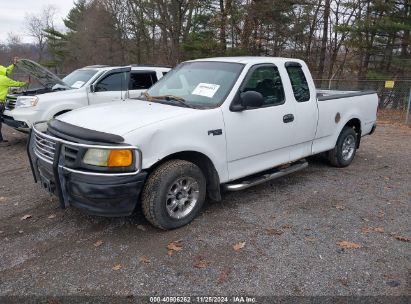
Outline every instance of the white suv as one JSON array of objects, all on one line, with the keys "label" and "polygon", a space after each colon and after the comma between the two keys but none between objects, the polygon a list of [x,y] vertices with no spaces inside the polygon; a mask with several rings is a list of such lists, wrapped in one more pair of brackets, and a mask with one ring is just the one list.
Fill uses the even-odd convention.
[{"label": "white suv", "polygon": [[140,96],[142,92],[149,88],[169,71],[169,67],[141,65],[134,65],[123,67],[116,67],[99,65],[89,66],[76,70],[62,79],[47,70],[36,63],[26,59],[22,59],[16,64],[19,68],[29,73],[41,84],[42,88],[26,89],[21,92],[6,96],[6,108],[3,117],[6,124],[20,131],[28,132],[35,122],[49,120],[63,113],[82,107],[95,104],[119,101]]}]

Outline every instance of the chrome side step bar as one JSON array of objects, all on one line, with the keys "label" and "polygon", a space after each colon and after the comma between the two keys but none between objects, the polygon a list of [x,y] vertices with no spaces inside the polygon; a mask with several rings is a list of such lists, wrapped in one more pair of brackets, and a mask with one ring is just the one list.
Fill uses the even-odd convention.
[{"label": "chrome side step bar", "polygon": [[297,162],[292,164],[288,167],[283,169],[274,169],[273,168],[274,172],[269,172],[259,176],[255,176],[249,179],[242,179],[238,182],[230,183],[223,185],[223,189],[227,191],[237,191],[245,189],[265,182],[271,180],[293,173],[303,169],[307,167],[308,163],[304,160]]}]

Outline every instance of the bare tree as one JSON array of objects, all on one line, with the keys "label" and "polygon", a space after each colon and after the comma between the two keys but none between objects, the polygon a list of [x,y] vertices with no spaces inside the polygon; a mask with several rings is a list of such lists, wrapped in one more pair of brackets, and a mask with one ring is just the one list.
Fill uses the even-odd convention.
[{"label": "bare tree", "polygon": [[34,40],[38,50],[38,61],[41,62],[43,58],[45,52],[46,44],[46,34],[43,30],[50,28],[54,28],[54,21],[57,10],[55,6],[50,5],[43,8],[42,13],[39,15],[30,14],[26,15],[26,29],[28,33]]},{"label": "bare tree", "polygon": [[36,40],[40,59],[47,51],[61,58],[61,66],[68,69],[94,63],[122,64],[131,62],[144,63],[162,63],[175,64],[183,60],[207,56],[226,55],[256,55],[297,57],[305,59],[316,77],[332,79],[357,75],[360,79],[375,75],[387,75],[394,72],[406,78],[410,70],[407,64],[410,52],[410,30],[409,26],[410,0],[200,0],[77,0],[64,22],[68,31],[52,34],[55,43],[53,48],[51,38],[46,42],[41,29],[47,26],[50,14],[28,18],[32,35]]},{"label": "bare tree", "polygon": [[18,45],[22,43],[22,40],[20,36],[19,35],[12,32],[9,32],[7,35],[6,43],[10,46],[13,45]]},{"label": "bare tree", "polygon": [[325,0],[324,6],[323,25],[322,23],[323,28],[322,39],[321,43],[320,56],[319,66],[317,76],[318,79],[322,79],[325,65],[326,53],[327,49],[328,35],[329,20],[330,12],[330,0]]},{"label": "bare tree", "polygon": [[[7,45],[8,53],[11,54],[7,57],[16,56],[20,57],[19,56],[23,55],[21,45],[22,47],[22,40],[20,36],[11,32],[10,31],[7,35],[6,43]],[[12,58],[8,58],[9,61]]]},{"label": "bare tree", "polygon": [[221,17],[220,24],[220,36],[219,34],[220,45],[221,51],[225,53],[227,45],[226,38],[227,18],[229,13],[231,13],[232,1],[233,0],[219,0],[220,14],[220,19]]}]

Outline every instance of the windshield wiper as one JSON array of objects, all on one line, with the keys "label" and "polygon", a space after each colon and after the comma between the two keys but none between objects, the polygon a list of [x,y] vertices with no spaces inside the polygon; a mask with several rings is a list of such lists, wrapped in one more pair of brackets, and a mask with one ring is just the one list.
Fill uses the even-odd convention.
[{"label": "windshield wiper", "polygon": [[149,101],[151,101],[152,98],[153,97],[146,92],[142,92],[144,93],[142,95]]},{"label": "windshield wiper", "polygon": [[185,99],[181,97],[173,95],[152,96],[146,92],[143,93],[144,96],[148,101],[152,101],[156,99],[159,100],[173,101],[177,102],[181,105],[185,107],[191,108],[195,108],[194,107],[186,103]]}]

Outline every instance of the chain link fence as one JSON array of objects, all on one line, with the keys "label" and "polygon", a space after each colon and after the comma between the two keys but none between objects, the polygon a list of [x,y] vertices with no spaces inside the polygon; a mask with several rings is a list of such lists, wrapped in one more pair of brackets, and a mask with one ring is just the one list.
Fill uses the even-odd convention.
[{"label": "chain link fence", "polygon": [[411,80],[394,80],[392,84],[390,82],[387,89],[386,80],[363,80],[331,79],[333,80],[325,79],[316,79],[315,81],[317,88],[339,90],[371,90],[376,91],[379,97],[379,111],[378,116],[379,120],[383,120],[398,123],[406,123],[411,124],[411,115],[409,107],[409,103],[411,91]]},{"label": "chain link fence", "polygon": [[[340,90],[371,90],[376,91],[379,97],[379,108],[378,117],[380,121],[387,121],[397,123],[408,123],[411,127],[411,115],[409,107],[409,101],[411,97],[411,80],[395,80],[392,87],[387,89],[385,80],[373,80],[327,79],[314,79],[316,87],[321,89]],[[28,80],[28,76],[23,73],[13,73],[13,78],[26,81]],[[36,86],[36,81],[34,80],[30,87]],[[60,79],[66,75],[59,74]]]}]

